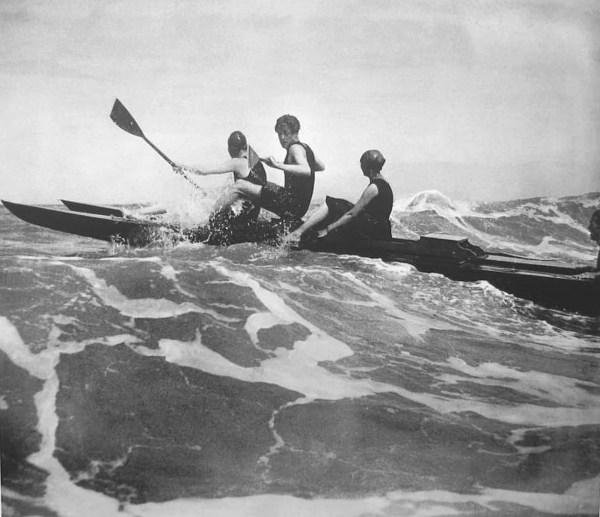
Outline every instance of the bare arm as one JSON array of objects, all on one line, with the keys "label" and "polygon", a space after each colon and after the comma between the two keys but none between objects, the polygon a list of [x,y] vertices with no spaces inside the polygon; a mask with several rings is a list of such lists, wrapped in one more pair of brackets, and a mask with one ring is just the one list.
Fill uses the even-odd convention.
[{"label": "bare arm", "polygon": [[292,144],[289,151],[292,163],[286,164],[277,160],[272,156],[263,160],[267,165],[295,175],[302,176],[308,175],[312,172],[306,156],[306,152],[302,146]]},{"label": "bare arm", "polygon": [[319,232],[318,236],[323,237],[334,230],[347,224],[363,211],[370,201],[376,197],[378,193],[378,187],[374,184],[370,184],[363,192],[357,203],[355,204],[353,208],[340,217],[337,221],[335,221],[323,230]]},{"label": "bare arm", "polygon": [[325,169],[325,164],[315,155],[314,154],[315,164],[315,171],[324,171]]},{"label": "bare arm", "polygon": [[236,177],[245,175],[244,166],[247,170],[246,160],[239,158],[233,158],[219,165],[208,168],[200,168],[182,165],[178,165],[174,167],[175,172],[179,173],[182,171],[188,173],[199,175],[212,175],[223,174],[233,172]]}]

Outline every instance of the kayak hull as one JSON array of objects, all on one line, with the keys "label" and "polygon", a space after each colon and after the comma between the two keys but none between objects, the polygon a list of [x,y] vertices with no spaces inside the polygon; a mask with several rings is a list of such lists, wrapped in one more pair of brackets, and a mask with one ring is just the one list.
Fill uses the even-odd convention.
[{"label": "kayak hull", "polygon": [[441,234],[422,235],[419,240],[395,239],[388,241],[369,240],[349,242],[341,240],[321,240],[302,244],[305,248],[320,252],[344,253],[377,258],[387,261],[409,263],[421,272],[441,274],[456,281],[486,281],[498,289],[513,295],[545,306],[592,316],[600,316],[600,272],[590,267],[508,255],[488,253],[468,242],[467,238]]},{"label": "kayak hull", "polygon": [[125,242],[132,245],[145,245],[156,240],[160,234],[164,234],[168,227],[157,223],[142,221],[131,220],[119,217],[81,212],[66,211],[37,206],[14,203],[2,200],[4,206],[18,218],[35,225],[62,232],[110,242]]},{"label": "kayak hull", "polygon": [[183,229],[176,225],[110,215],[112,208],[73,202],[69,202],[70,211],[38,206],[20,204],[2,200],[6,208],[18,218],[35,225],[62,232],[105,241],[127,244],[133,246],[144,246],[155,244],[177,243],[182,241],[193,242],[205,242],[209,244],[234,244],[242,242],[274,241],[281,232],[281,225],[268,223],[248,225],[238,223],[237,231],[224,236],[218,235],[207,227],[198,227],[191,229]]},{"label": "kayak hull", "polygon": [[[593,316],[600,316],[600,272],[588,267],[503,254],[488,253],[468,242],[467,238],[441,234],[422,235],[418,240],[393,238],[390,242],[367,239],[346,240],[332,236],[326,239],[302,241],[300,248],[313,251],[364,256],[395,262],[409,263],[422,272],[441,274],[453,280],[464,281],[486,281],[502,291],[546,306]],[[219,239],[211,242],[211,231],[202,227],[189,231],[151,221],[142,221],[98,213],[103,207],[74,203],[70,207],[88,212],[67,211],[2,201],[15,216],[27,222],[50,229],[100,240],[126,243],[139,246],[167,240],[218,243]],[[282,222],[254,225],[251,232],[245,231],[228,240],[229,244],[244,242],[278,242],[283,228]]]}]

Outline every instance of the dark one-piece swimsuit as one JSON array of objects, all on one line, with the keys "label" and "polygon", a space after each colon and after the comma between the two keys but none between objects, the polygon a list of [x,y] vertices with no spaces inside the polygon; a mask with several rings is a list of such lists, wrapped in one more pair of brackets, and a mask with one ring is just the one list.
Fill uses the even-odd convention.
[{"label": "dark one-piece swimsuit", "polygon": [[[235,207],[228,207],[213,214],[209,220],[209,227],[211,236],[209,240],[213,243],[226,245],[248,237],[248,233],[252,230],[256,223],[261,207],[248,199],[243,199],[235,204]],[[262,163],[258,162],[250,171],[245,180],[257,185],[264,186],[266,183],[266,173]]]},{"label": "dark one-piece swimsuit", "polygon": [[[378,187],[378,195],[370,201],[362,212],[348,224],[341,227],[334,232],[349,238],[369,238],[379,240],[392,240],[391,227],[389,218],[393,207],[393,192],[388,182],[381,178],[370,181]],[[319,225],[319,229],[327,226],[338,219],[353,208],[354,204],[346,200],[327,196],[326,201],[329,212],[325,221]]]},{"label": "dark one-piece swimsuit", "polygon": [[291,164],[291,149],[293,145],[301,145],[305,150],[310,170],[310,175],[299,176],[288,172],[284,172],[285,181],[283,186],[270,182],[266,182],[261,191],[260,203],[261,207],[278,215],[285,220],[300,220],[306,213],[310,205],[314,188],[316,164],[314,153],[307,144],[299,142],[295,142],[288,148],[284,164]]}]

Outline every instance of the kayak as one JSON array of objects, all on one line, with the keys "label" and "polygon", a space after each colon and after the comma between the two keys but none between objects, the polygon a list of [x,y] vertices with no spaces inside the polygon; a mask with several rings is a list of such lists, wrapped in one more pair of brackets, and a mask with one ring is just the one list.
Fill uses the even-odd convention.
[{"label": "kayak", "polygon": [[[379,241],[371,239],[341,239],[334,234],[325,239],[303,241],[299,248],[317,252],[356,255],[381,259],[385,261],[409,263],[422,272],[441,274],[453,280],[466,281],[486,281],[502,291],[546,306],[591,316],[600,316],[600,272],[588,266],[535,259],[500,253],[489,253],[471,243],[464,237],[442,234],[421,235],[418,240],[394,238],[390,241]],[[121,242],[141,246],[166,239],[212,243],[209,229],[203,227],[184,231],[173,225],[101,214],[101,209],[114,210],[109,207],[74,203],[66,204],[72,210],[68,211],[2,201],[6,208],[22,220],[42,227],[101,240]],[[282,223],[278,220],[261,223],[262,227],[251,235],[238,236],[233,242],[263,242],[276,239],[282,231]]]},{"label": "kayak", "polygon": [[66,200],[60,200],[69,209],[74,211],[83,212],[101,215],[106,215],[110,216],[123,217],[124,213],[121,209],[117,208],[95,205],[84,203]]},{"label": "kayak", "polygon": [[125,243],[136,246],[143,246],[157,240],[163,235],[176,232],[176,228],[150,221],[143,221],[110,215],[106,215],[109,209],[105,210],[104,214],[99,213],[100,208],[93,205],[86,205],[87,212],[67,211],[37,206],[20,204],[1,200],[5,207],[18,218],[35,225],[50,229],[103,241]]},{"label": "kayak", "polygon": [[[39,206],[22,204],[1,200],[5,207],[18,218],[35,225],[62,232],[110,242],[127,244],[133,246],[147,246],[153,244],[161,244],[183,242],[204,242],[208,244],[220,244],[226,241],[212,230],[202,226],[190,229],[154,220],[133,218],[116,215],[117,210],[122,215],[121,209],[62,200],[69,211]],[[270,242],[282,232],[282,223],[277,220],[273,222],[265,221],[249,229],[240,224],[237,234],[228,236],[226,240],[227,244],[262,241]]]},{"label": "kayak", "polygon": [[600,271],[584,265],[575,265],[552,260],[541,260],[500,253],[489,253],[469,242],[467,238],[443,234],[421,235],[418,240],[401,239],[395,238],[390,241],[367,240],[350,242],[336,239],[320,240],[304,244],[305,249],[321,252],[352,254],[411,264],[420,271],[430,273],[439,273],[453,280],[464,281],[486,281],[504,292],[550,307],[591,316],[600,316]]}]

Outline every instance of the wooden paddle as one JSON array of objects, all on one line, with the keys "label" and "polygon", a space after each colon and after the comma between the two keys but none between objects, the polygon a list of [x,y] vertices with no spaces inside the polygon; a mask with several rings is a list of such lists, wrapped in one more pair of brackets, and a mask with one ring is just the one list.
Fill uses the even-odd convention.
[{"label": "wooden paddle", "polygon": [[254,167],[261,159],[255,151],[251,146],[248,146],[248,167],[251,171]]},{"label": "wooden paddle", "polygon": [[176,173],[180,174],[193,185],[195,189],[203,192],[201,188],[179,167],[149,140],[145,135],[135,120],[119,99],[115,99],[114,105],[110,114],[110,117],[116,125],[125,131],[131,134],[142,138],[166,161],[171,165]]}]

